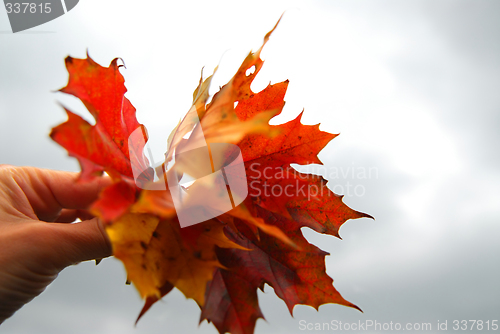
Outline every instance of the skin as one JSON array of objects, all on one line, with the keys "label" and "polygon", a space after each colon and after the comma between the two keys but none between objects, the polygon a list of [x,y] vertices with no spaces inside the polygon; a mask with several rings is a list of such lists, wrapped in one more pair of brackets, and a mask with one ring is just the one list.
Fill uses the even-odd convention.
[{"label": "skin", "polygon": [[[82,261],[104,258],[112,254],[111,244],[100,221],[85,211],[97,197],[101,189],[110,183],[109,179],[100,178],[84,183],[76,182],[79,174],[75,173],[39,169],[31,167],[16,167],[0,164],[0,323],[11,316],[20,308],[42,292],[57,277],[58,273],[66,267]],[[77,218],[81,218],[82,222],[70,224]]]}]

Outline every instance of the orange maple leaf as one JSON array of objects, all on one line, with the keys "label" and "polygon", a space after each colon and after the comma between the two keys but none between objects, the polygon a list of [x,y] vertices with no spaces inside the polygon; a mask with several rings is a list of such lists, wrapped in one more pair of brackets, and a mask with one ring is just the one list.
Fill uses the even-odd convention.
[{"label": "orange maple leaf", "polygon": [[[325,272],[324,252],[307,242],[300,231],[300,227],[309,227],[318,232],[339,237],[338,230],[345,220],[371,216],[351,209],[342,202],[342,198],[328,189],[326,180],[319,176],[297,172],[290,164],[322,164],[317,155],[336,135],[321,131],[318,126],[302,125],[301,114],[291,121],[280,125],[269,125],[270,119],[282,112],[288,81],[272,85],[255,94],[249,87],[263,65],[260,53],[276,26],[265,36],[263,46],[247,56],[233,78],[207,104],[211,77],[200,81],[193,95],[193,106],[169,137],[165,163],[155,168],[151,168],[142,150],[148,139],[146,129],[135,119],[135,109],[124,95],[126,91],[116,58],[106,69],[88,57],[84,59],[66,58],[70,81],[61,91],[79,97],[97,121],[93,126],[67,109],[68,121],[54,128],[50,136],[79,160],[82,170],[80,182],[84,182],[105,171],[115,182],[102,191],[98,200],[91,205],[91,211],[103,220],[112,244],[114,255],[124,263],[129,279],[146,301],[139,318],[156,302],[175,287],[197,302],[201,309],[201,320],[212,321],[220,333],[253,333],[256,320],[263,316],[258,305],[257,290],[269,283],[291,311],[296,304],[306,304],[316,308],[325,303],[334,303],[359,308],[343,298],[332,285],[333,280]],[[187,175],[199,179],[190,186],[179,186],[178,190],[190,196],[191,210],[212,215],[184,228],[173,185]],[[221,197],[229,195],[232,207],[222,211],[216,210]],[[241,156],[240,164],[245,173],[226,167],[235,163],[237,154]],[[225,171],[219,179],[209,178],[219,170]],[[234,189],[248,186],[243,195]],[[215,184],[220,192],[209,192]],[[208,165],[203,165],[203,158],[209,156]],[[160,178],[154,183],[154,172]]]}]

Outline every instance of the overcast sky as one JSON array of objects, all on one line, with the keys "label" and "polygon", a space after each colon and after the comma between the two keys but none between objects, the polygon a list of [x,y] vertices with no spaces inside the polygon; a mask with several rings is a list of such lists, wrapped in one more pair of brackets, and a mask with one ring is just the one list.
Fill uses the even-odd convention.
[{"label": "overcast sky", "polygon": [[[322,130],[341,134],[319,154],[327,169],[309,168],[325,174],[335,192],[346,194],[344,201],[354,209],[372,214],[377,220],[362,219],[348,222],[340,230],[343,240],[303,230],[309,241],[332,254],[326,258],[327,271],[344,297],[359,306],[364,312],[332,304],[321,306],[318,312],[307,306],[295,306],[294,318],[269,286],[258,297],[267,321],[257,320],[256,334],[322,332],[304,330],[303,323],[377,321],[381,323],[432,323],[431,333],[437,332],[437,322],[448,321],[448,331],[452,332],[453,320],[500,320],[500,93],[500,1],[351,1],[177,1],[114,1],[82,0],[74,9],[58,19],[24,32],[11,34],[6,11],[0,7],[0,163],[78,171],[80,166],[47,136],[52,127],[66,120],[59,101],[89,120],[90,116],[78,99],[53,92],[66,84],[65,56],[84,58],[87,49],[94,60],[106,67],[114,57],[122,57],[127,68],[123,70],[129,98],[137,110],[138,119],[148,128],[155,157],[162,157],[168,133],[188,109],[203,65],[208,73],[220,63],[214,88],[227,82],[250,49],[256,49],[284,10],[284,18],[262,54],[265,64],[252,88],[257,91],[272,83],[290,79],[284,112],[274,123],[288,121],[305,108],[303,123],[321,123]],[[120,261],[106,258],[99,266],[86,262],[64,270],[57,280],[41,295],[0,326],[0,332],[9,334],[108,333],[217,333],[213,325],[205,323],[198,327],[199,307],[176,290],[151,309],[134,329],[134,321],[143,304],[134,288],[124,284],[126,276]]]}]

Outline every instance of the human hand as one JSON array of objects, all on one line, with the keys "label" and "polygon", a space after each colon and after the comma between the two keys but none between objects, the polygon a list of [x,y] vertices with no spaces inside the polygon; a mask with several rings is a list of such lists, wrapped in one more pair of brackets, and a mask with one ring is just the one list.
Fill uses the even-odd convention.
[{"label": "human hand", "polygon": [[[112,254],[111,245],[102,225],[97,218],[93,218],[85,209],[96,199],[101,189],[110,183],[107,178],[100,178],[88,183],[76,183],[78,174],[74,173],[39,169],[31,167],[16,167],[0,164],[0,324],[39,294],[54,280],[62,269],[78,262],[106,257]],[[82,222],[71,224],[76,218],[82,218]]]}]

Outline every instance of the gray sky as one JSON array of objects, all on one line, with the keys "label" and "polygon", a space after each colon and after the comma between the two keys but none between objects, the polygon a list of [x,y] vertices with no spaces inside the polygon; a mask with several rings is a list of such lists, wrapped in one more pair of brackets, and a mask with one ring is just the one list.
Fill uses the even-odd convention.
[{"label": "gray sky", "polygon": [[[256,92],[271,82],[290,80],[284,112],[275,123],[291,120],[305,107],[304,124],[322,123],[321,130],[341,134],[319,154],[327,169],[309,168],[324,173],[333,189],[346,195],[344,200],[351,208],[372,214],[377,220],[362,219],[348,222],[341,228],[342,241],[307,230],[303,232],[310,241],[332,254],[326,259],[327,271],[344,297],[362,308],[364,313],[337,305],[322,305],[318,312],[307,306],[296,306],[293,319],[283,303],[268,286],[259,296],[261,308],[268,321],[258,320],[255,333],[282,333],[329,332],[303,330],[302,323],[377,321],[381,323],[432,323],[431,333],[437,332],[437,323],[447,321],[450,333],[455,320],[500,320],[500,242],[500,131],[500,1],[274,1],[267,5],[264,1],[146,2],[84,0],[65,16],[22,33],[11,34],[5,10],[0,9],[0,145],[0,163],[78,171],[78,164],[47,137],[51,128],[66,119],[57,100],[89,119],[83,105],[73,97],[51,92],[67,84],[67,75],[63,59],[68,55],[82,59],[87,49],[95,60],[106,67],[115,56],[124,58],[127,96],[138,110],[138,119],[148,127],[155,157],[162,156],[168,134],[187,110],[202,67],[209,72],[220,62],[220,69],[214,87],[225,84],[250,49],[256,49],[285,9],[283,21],[262,53],[266,62],[253,87]],[[217,333],[213,326],[205,322],[198,328],[199,308],[176,290],[152,308],[134,329],[133,324],[142,304],[133,287],[124,285],[125,273],[120,261],[108,259],[98,266],[87,262],[64,270],[50,288],[0,326],[0,333],[201,333]]]}]

